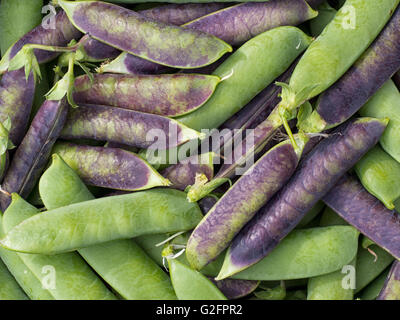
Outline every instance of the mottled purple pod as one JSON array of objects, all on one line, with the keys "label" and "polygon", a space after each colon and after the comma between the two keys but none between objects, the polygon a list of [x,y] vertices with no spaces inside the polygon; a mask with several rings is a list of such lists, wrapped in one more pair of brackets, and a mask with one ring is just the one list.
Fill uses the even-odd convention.
[{"label": "mottled purple pod", "polygon": [[379,89],[384,83],[392,77],[394,73],[400,69],[400,7],[398,7],[390,20],[381,33],[369,48],[342,77],[319,97],[316,108],[306,119],[298,124],[299,128],[307,132],[319,132],[336,126],[342,123],[348,119],[358,111]]},{"label": "mottled purple pod", "polygon": [[114,59],[118,57],[121,51],[115,48],[97,40],[92,38],[88,38],[83,44],[83,52],[84,56],[83,60],[89,62],[98,62],[103,61],[109,59]]},{"label": "mottled purple pod", "polygon": [[243,227],[256,213],[289,179],[295,171],[301,156],[307,138],[299,135],[296,139],[300,147],[295,151],[289,140],[283,142],[274,147],[262,157],[242,176],[235,183],[206,215],[193,232],[188,241],[186,251],[186,256],[191,266],[197,270],[201,269],[210,262],[214,260],[223,250],[227,248],[234,237]]},{"label": "mottled purple pod", "polygon": [[396,212],[388,209],[376,198],[366,191],[358,180],[354,177],[346,175],[335,185],[330,192],[323,197],[323,201],[341,217],[356,228],[379,246],[387,251],[396,258],[400,260],[400,218]]},{"label": "mottled purple pod", "polygon": [[[70,22],[66,14],[61,11],[55,17],[47,22],[54,23],[54,26],[50,25],[42,24],[38,26],[26,34],[11,47],[4,56],[2,60],[2,64],[5,62],[8,68],[8,63],[21,49],[25,44],[37,44],[53,46],[66,46],[72,39],[77,39],[82,35]],[[53,59],[58,56],[59,53],[41,50],[35,50],[36,57],[39,63],[45,63]],[[5,70],[1,68],[0,72]]]},{"label": "mottled purple pod", "polygon": [[204,153],[204,154],[192,156],[177,164],[169,167],[162,171],[161,174],[171,182],[173,187],[181,190],[185,190],[187,186],[194,184],[195,182],[196,175],[200,174],[204,174],[208,179],[212,179],[214,172],[213,160],[216,154],[213,153]]},{"label": "mottled purple pod", "polygon": [[55,144],[52,152],[58,154],[79,176],[87,185],[126,191],[133,191],[144,190],[159,186],[169,186],[170,184],[168,180],[164,178],[152,168],[149,164],[133,153],[121,149],[86,146],[63,142],[59,142]]},{"label": "mottled purple pod", "polygon": [[295,26],[304,22],[317,16],[317,12],[312,9],[305,0],[269,0],[271,1],[255,3],[251,2],[238,4],[218,11],[199,18],[183,25],[183,27],[202,31],[215,36],[234,46],[240,45],[259,34],[266,31],[279,26]]},{"label": "mottled purple pod", "polygon": [[389,121],[370,118],[361,118],[349,122],[340,127],[327,138],[319,143],[304,159],[296,172],[286,185],[274,197],[241,231],[233,241],[228,251],[218,279],[223,279],[239,272],[256,263],[269,254],[291,230],[293,230],[303,217],[336,183],[365,153],[377,143],[386,126]]},{"label": "mottled purple pod", "polygon": [[260,282],[261,281],[248,280],[226,279],[219,281],[214,280],[213,278],[209,277],[209,278],[217,287],[229,300],[242,298],[250,294],[255,290],[256,290]]},{"label": "mottled purple pod", "polygon": [[81,105],[77,108],[69,111],[66,123],[61,133],[61,138],[68,139],[91,139],[105,141],[115,142],[146,149],[150,147],[160,149],[167,149],[175,147],[190,140],[201,138],[202,134],[185,126],[174,120],[157,115],[150,114],[114,107],[98,105]]},{"label": "mottled purple pod", "polygon": [[121,50],[157,63],[171,67],[186,68],[201,67],[212,63],[228,52],[232,51],[231,46],[216,37],[195,30],[182,28],[153,20],[128,9],[115,5],[98,1],[72,1],[59,0],[58,2],[67,14],[71,22],[81,31],[89,34],[94,38]]},{"label": "mottled purple pod", "polygon": [[400,300],[400,261],[395,261],[392,266],[382,289],[377,298],[377,300]]},{"label": "mottled purple pod", "polygon": [[23,69],[19,70],[6,72],[2,77],[0,81],[0,122],[2,123],[9,118],[11,119],[10,140],[16,145],[20,144],[26,132],[32,107],[34,97],[35,89],[34,76],[33,78],[32,72],[27,80]]},{"label": "mottled purple pod", "polygon": [[[33,120],[27,133],[15,153],[10,166],[4,178],[2,185],[3,190],[9,193],[17,193],[25,198],[29,195],[39,178],[42,171],[46,165],[53,146],[61,131],[66,119],[68,106],[65,98],[59,101],[54,101],[46,100],[41,107]],[[0,197],[0,202],[3,212],[11,202],[11,198],[3,194]]]},{"label": "mottled purple pod", "polygon": [[76,78],[75,85],[74,99],[76,103],[107,105],[138,111],[165,116],[174,117],[186,114],[195,110],[203,105],[211,96],[220,81],[220,77],[209,75],[183,74],[147,75],[129,75],[107,74],[96,74],[93,80],[86,75]]}]

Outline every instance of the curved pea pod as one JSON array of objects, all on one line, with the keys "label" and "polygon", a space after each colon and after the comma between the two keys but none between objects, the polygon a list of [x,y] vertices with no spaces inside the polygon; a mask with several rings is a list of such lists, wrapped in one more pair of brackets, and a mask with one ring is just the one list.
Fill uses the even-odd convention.
[{"label": "curved pea pod", "polygon": [[1,284],[0,291],[0,300],[28,300],[28,298],[16,281],[12,275],[8,270],[4,263],[0,260],[0,280]]},{"label": "curved pea pod", "polygon": [[219,281],[214,280],[213,278],[209,277],[209,280],[213,282],[216,286],[223,294],[228,300],[238,299],[249,295],[256,290],[260,282],[261,281],[248,280],[226,279]]},{"label": "curved pea pod", "polygon": [[106,105],[129,109],[137,111],[171,117],[179,116],[193,111],[202,106],[210,98],[221,79],[216,76],[191,74],[137,75],[97,74],[91,79],[86,75],[79,77],[75,80],[75,86],[74,99],[77,103]]},{"label": "curved pea pod", "polygon": [[[185,194],[181,191],[165,189],[154,189],[120,196],[107,197],[75,204],[52,210],[46,212],[28,219],[9,231],[0,243],[4,247],[16,251],[31,253],[53,254],[70,251],[113,240],[132,238],[141,235],[185,231],[194,228],[203,216],[197,204],[189,204],[185,199]],[[63,226],[60,230],[59,225]]]},{"label": "curved pea pod", "polygon": [[[2,185],[2,189],[10,193],[18,193],[24,198],[29,196],[39,178],[41,173],[44,168],[51,153],[52,148],[61,131],[66,119],[68,106],[65,98],[59,101],[46,100],[43,104],[33,120],[29,129],[23,140],[17,149],[14,155],[13,160],[4,178]],[[4,211],[10,203],[10,198],[3,194],[0,197],[1,205]]]},{"label": "curved pea pod", "polygon": [[299,128],[308,132],[319,132],[334,127],[347,120],[359,110],[398,69],[400,69],[400,35],[398,31],[400,28],[400,6],[396,10],[391,19],[372,45],[368,49],[344,75],[341,79],[340,79],[319,97],[315,110],[303,122],[299,124]]},{"label": "curved pea pod", "polygon": [[345,220],[358,229],[366,236],[379,246],[387,251],[396,258],[400,259],[400,248],[398,244],[400,241],[400,219],[396,213],[386,208],[382,203],[363,188],[356,178],[349,176],[344,176],[332,189],[331,191],[324,196],[323,201]]},{"label": "curved pea pod", "polygon": [[393,264],[388,276],[382,289],[377,298],[377,300],[400,300],[400,262],[396,260]]},{"label": "curved pea pod", "polygon": [[228,246],[235,236],[243,227],[256,213],[289,179],[295,171],[302,154],[303,149],[308,139],[299,135],[298,140],[300,147],[295,151],[289,140],[283,142],[273,148],[257,161],[224,195],[207,214],[196,228],[191,235],[187,244],[186,252],[186,256],[191,266],[197,270],[201,269],[206,265],[213,260]]},{"label": "curved pea pod", "polygon": [[81,105],[77,108],[69,111],[66,123],[61,133],[61,138],[68,139],[90,139],[120,143],[141,148],[147,148],[156,146],[160,149],[167,149],[175,147],[193,139],[203,138],[202,134],[185,126],[174,120],[162,116],[144,113],[136,111],[113,107],[98,105]]},{"label": "curved pea pod", "polygon": [[118,57],[121,53],[121,51],[115,48],[97,40],[92,38],[88,38],[82,45],[81,52],[83,56],[82,60],[89,62],[100,62],[109,59],[113,59]]},{"label": "curved pea pod", "polygon": [[106,188],[128,191],[135,191],[148,189],[159,186],[167,186],[171,184],[158,173],[147,163],[135,154],[121,149],[113,148],[96,147],[80,145],[62,142],[57,142],[51,153],[60,155],[70,167],[75,170],[81,179],[88,185]]},{"label": "curved pea pod", "polygon": [[330,6],[328,2],[324,2],[319,6],[318,7],[318,16],[310,21],[309,24],[311,32],[311,35],[315,37],[319,36],[327,25],[332,21],[337,13],[335,9]]},{"label": "curved pea pod", "polygon": [[169,259],[168,258],[169,271],[171,276],[171,280],[176,294],[179,300],[228,300],[222,293],[212,282],[199,272],[192,269],[188,266],[174,259]]},{"label": "curved pea pod", "polygon": [[378,296],[380,292],[383,287],[389,273],[389,270],[386,270],[383,272],[361,292],[359,296],[361,300],[375,300]]},{"label": "curved pea pod", "polygon": [[393,210],[395,208],[394,201],[400,197],[400,186],[399,182],[400,174],[400,164],[378,146],[377,146],[371,150],[356,164],[355,169],[357,175],[364,187],[373,195],[381,201],[389,210]]},{"label": "curved pea pod", "polygon": [[285,26],[272,29],[257,36],[248,41],[237,50],[223,63],[217,68],[213,74],[225,80],[220,83],[210,100],[204,105],[196,111],[184,116],[177,118],[184,124],[194,129],[210,129],[217,128],[242,108],[275,79],[284,72],[307,47],[311,43],[311,38],[309,37],[298,28]]},{"label": "curved pea pod", "polygon": [[400,137],[398,133],[400,130],[400,93],[392,81],[390,80],[385,83],[367,103],[361,108],[359,112],[361,116],[382,117],[388,117],[390,120],[388,125],[380,140],[380,144],[385,151],[400,163],[400,151],[398,147],[400,143]]},{"label": "curved pea pod", "polygon": [[[351,286],[355,284],[355,280],[351,283],[345,282],[345,278],[348,270],[355,270],[355,261],[353,261],[341,269],[331,273],[311,278],[308,280],[307,293],[307,300],[353,300],[354,294],[354,287]],[[353,245],[357,247],[357,243]]]},{"label": "curved pea pod", "polygon": [[6,72],[2,77],[0,81],[0,122],[4,123],[8,118],[11,120],[10,137],[11,141],[16,145],[20,144],[26,132],[32,107],[34,97],[35,87],[34,78],[32,74],[30,74],[27,80],[24,70],[20,68],[20,70]]},{"label": "curved pea pod", "polygon": [[[94,38],[111,45],[121,50],[157,63],[171,67],[186,68],[192,68],[205,66],[217,60],[226,53],[233,51],[230,46],[216,37],[191,29],[185,29],[169,24],[162,23],[125,8],[99,1],[70,1],[60,0],[59,3],[75,27],[81,31],[89,34]],[[121,23],[126,27],[121,29]]]},{"label": "curved pea pod", "polygon": [[[42,24],[33,29],[16,42],[7,52],[3,57],[1,63],[0,72],[5,71],[8,67],[10,61],[22,48],[26,44],[37,44],[55,46],[67,46],[70,41],[74,39],[78,39],[82,34],[71,24],[65,12],[60,11],[51,22],[54,21],[54,27],[50,25]],[[35,50],[35,55],[39,63],[45,63],[53,59],[58,56],[59,53],[41,50]]]},{"label": "curved pea pod", "polygon": [[400,90],[400,71],[398,72],[394,75],[393,80],[395,83],[398,89]]},{"label": "curved pea pod", "polygon": [[380,120],[372,118],[361,118],[350,121],[331,133],[329,137],[319,143],[304,159],[296,172],[286,185],[258,213],[235,238],[228,251],[219,279],[225,278],[251,266],[270,253],[283,238],[300,222],[303,217],[336,183],[365,153],[377,143],[387,124],[387,120]]},{"label": "curved pea pod", "polygon": [[[126,299],[176,299],[172,286],[168,277],[130,238],[125,240],[116,240],[82,249],[78,251],[79,253],[87,262],[119,295]],[[42,176],[39,184],[41,197],[42,197],[47,209],[51,210],[56,208],[94,199],[93,195],[89,191],[85,185],[74,171],[58,156],[54,156],[52,164],[49,168]]]},{"label": "curved pea pod", "polygon": [[281,26],[295,26],[305,21],[313,18],[317,16],[317,12],[312,9],[305,0],[269,0],[271,1],[256,3],[242,3],[220,10],[184,24],[183,27],[202,31],[215,36],[234,46],[240,45],[257,35],[268,30]]},{"label": "curved pea pod", "polygon": [[[55,284],[46,286],[46,290],[57,300],[104,300],[112,300],[116,298],[106,287],[93,271],[90,268],[76,253],[67,253],[53,256],[43,255],[37,255],[18,253],[19,256],[26,266],[42,283],[46,283],[46,276],[52,272],[56,282]],[[3,224],[5,232],[11,229],[22,221],[38,214],[39,210],[32,206],[16,194],[13,194],[13,201],[3,215]]]}]

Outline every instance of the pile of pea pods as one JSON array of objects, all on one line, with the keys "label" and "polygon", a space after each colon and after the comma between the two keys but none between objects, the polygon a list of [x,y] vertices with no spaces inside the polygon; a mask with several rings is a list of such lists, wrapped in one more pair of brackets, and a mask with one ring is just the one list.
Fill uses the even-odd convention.
[{"label": "pile of pea pods", "polygon": [[111,1],[29,0],[0,0],[0,184],[0,300],[307,300],[400,300],[400,170],[400,0],[262,0],[235,2],[220,0],[115,0]]}]

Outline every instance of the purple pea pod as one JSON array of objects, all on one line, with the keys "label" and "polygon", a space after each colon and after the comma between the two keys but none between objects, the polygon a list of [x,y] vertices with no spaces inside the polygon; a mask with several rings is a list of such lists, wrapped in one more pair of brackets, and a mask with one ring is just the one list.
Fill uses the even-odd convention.
[{"label": "purple pea pod", "polygon": [[[5,192],[12,193],[17,193],[25,198],[29,195],[39,178],[43,170],[46,165],[53,146],[61,131],[66,119],[68,106],[65,98],[59,101],[46,100],[41,107],[33,120],[31,125],[27,133],[15,153],[9,169],[6,174],[3,181],[2,188]],[[11,202],[11,198],[5,194],[1,194],[0,198],[0,202],[3,212]]]},{"label": "purple pea pod", "polygon": [[210,262],[214,260],[223,250],[227,248],[235,236],[240,230],[256,213],[289,179],[295,171],[302,154],[303,149],[308,139],[307,137],[300,135],[296,139],[299,147],[296,151],[289,140],[282,142],[270,150],[262,157],[242,176],[237,181],[224,195],[208,213],[198,225],[191,235],[187,243],[186,254],[187,259],[192,267],[197,270],[201,269]]},{"label": "purple pea pod", "polygon": [[88,38],[83,44],[82,48],[83,52],[83,60],[87,62],[100,62],[109,59],[115,59],[120,55],[121,51],[115,48],[97,40],[92,38]]},{"label": "purple pea pod", "polygon": [[[41,24],[26,34],[11,47],[6,53],[2,60],[0,72],[7,70],[9,61],[21,50],[24,45],[29,44],[36,44],[52,46],[67,46],[71,40],[80,38],[82,34],[71,24],[65,12],[60,11],[51,22],[54,21],[54,27],[50,26],[45,27]],[[59,53],[41,50],[35,50],[35,55],[39,63],[45,63],[57,57]]]},{"label": "purple pea pod", "polygon": [[394,75],[393,80],[399,90],[400,90],[400,71],[398,72]]},{"label": "purple pea pod", "polygon": [[317,12],[312,9],[305,0],[272,0],[265,2],[251,2],[238,4],[218,11],[199,18],[183,25],[183,27],[202,31],[215,36],[234,46],[240,45],[259,34],[276,27],[283,26],[295,26],[304,22],[317,16]]},{"label": "purple pea pod", "polygon": [[170,117],[174,117],[186,114],[195,110],[207,102],[215,90],[220,81],[220,77],[209,75],[183,74],[147,75],[129,75],[107,74],[99,74],[90,79],[87,75],[76,78],[75,85],[74,99],[77,103],[107,105]]},{"label": "purple pea pod", "polygon": [[289,182],[258,213],[235,238],[227,252],[224,263],[217,280],[223,279],[239,272],[256,263],[269,254],[291,230],[293,230],[303,217],[336,183],[363,155],[377,143],[387,124],[387,119],[382,120],[371,118],[361,118],[348,122],[341,126],[327,138],[319,143],[304,159],[296,172]]},{"label": "purple pea pod", "polygon": [[85,33],[89,34],[94,38],[121,50],[163,65],[180,68],[190,68],[201,67],[212,63],[228,52],[232,51],[231,46],[216,37],[195,30],[182,28],[169,24],[162,23],[120,6],[98,1],[79,1],[75,2],[60,0],[58,2],[76,28]]},{"label": "purple pea pod", "polygon": [[64,139],[90,139],[120,143],[145,149],[150,147],[164,150],[175,147],[193,139],[203,138],[202,134],[181,124],[175,120],[157,115],[149,114],[131,110],[107,106],[97,105],[80,105],[79,107],[69,111],[68,118],[62,131],[60,137]]},{"label": "purple pea pod", "polygon": [[20,144],[26,132],[32,107],[35,90],[35,86],[33,74],[31,73],[27,80],[26,78],[24,69],[5,72],[0,81],[0,122],[5,122],[8,118],[11,120],[10,137],[11,141],[16,145]]},{"label": "purple pea pod", "polygon": [[171,182],[173,187],[181,190],[185,190],[187,186],[194,184],[195,182],[196,175],[202,174],[206,176],[210,180],[214,174],[213,159],[215,155],[214,153],[205,153],[198,156],[197,155],[190,157],[179,163],[175,165],[169,167],[163,170],[161,174]]},{"label": "purple pea pod", "polygon": [[303,120],[298,125],[299,128],[306,132],[320,132],[327,129],[332,128],[344,122],[357,112],[379,89],[384,83],[392,77],[394,73],[400,69],[400,7],[398,7],[388,23],[380,34],[369,48],[344,75],[343,77],[334,84],[319,97],[316,108],[311,114],[311,109],[307,110]]},{"label": "purple pea pod", "polygon": [[346,175],[340,180],[330,192],[323,197],[323,201],[341,217],[378,245],[387,251],[396,258],[400,260],[400,218],[396,212],[388,209],[376,198],[366,191],[359,181],[354,177]]},{"label": "purple pea pod", "polygon": [[377,300],[400,300],[400,263],[399,261],[395,261],[392,266],[382,289],[377,298]]},{"label": "purple pea pod", "polygon": [[259,285],[260,281],[248,280],[226,279],[219,281],[214,280],[213,278],[209,277],[209,280],[213,282],[218,288],[229,300],[242,298],[250,294],[257,289],[258,285]]},{"label": "purple pea pod", "polygon": [[71,143],[59,142],[55,144],[52,152],[57,154],[74,170],[87,185],[126,191],[133,191],[144,190],[160,186],[170,186],[169,181],[156,172],[150,165],[133,153],[121,149],[76,145]]}]

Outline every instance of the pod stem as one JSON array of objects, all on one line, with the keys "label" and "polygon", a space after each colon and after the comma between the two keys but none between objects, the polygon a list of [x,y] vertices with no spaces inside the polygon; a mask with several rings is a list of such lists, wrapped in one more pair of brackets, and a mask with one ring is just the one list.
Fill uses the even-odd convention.
[{"label": "pod stem", "polygon": [[196,202],[200,200],[208,195],[217,188],[227,182],[229,182],[231,187],[232,183],[231,180],[227,178],[215,178],[208,182],[208,178],[203,174],[197,174],[195,180],[195,184],[187,188],[187,198],[189,202]]}]

